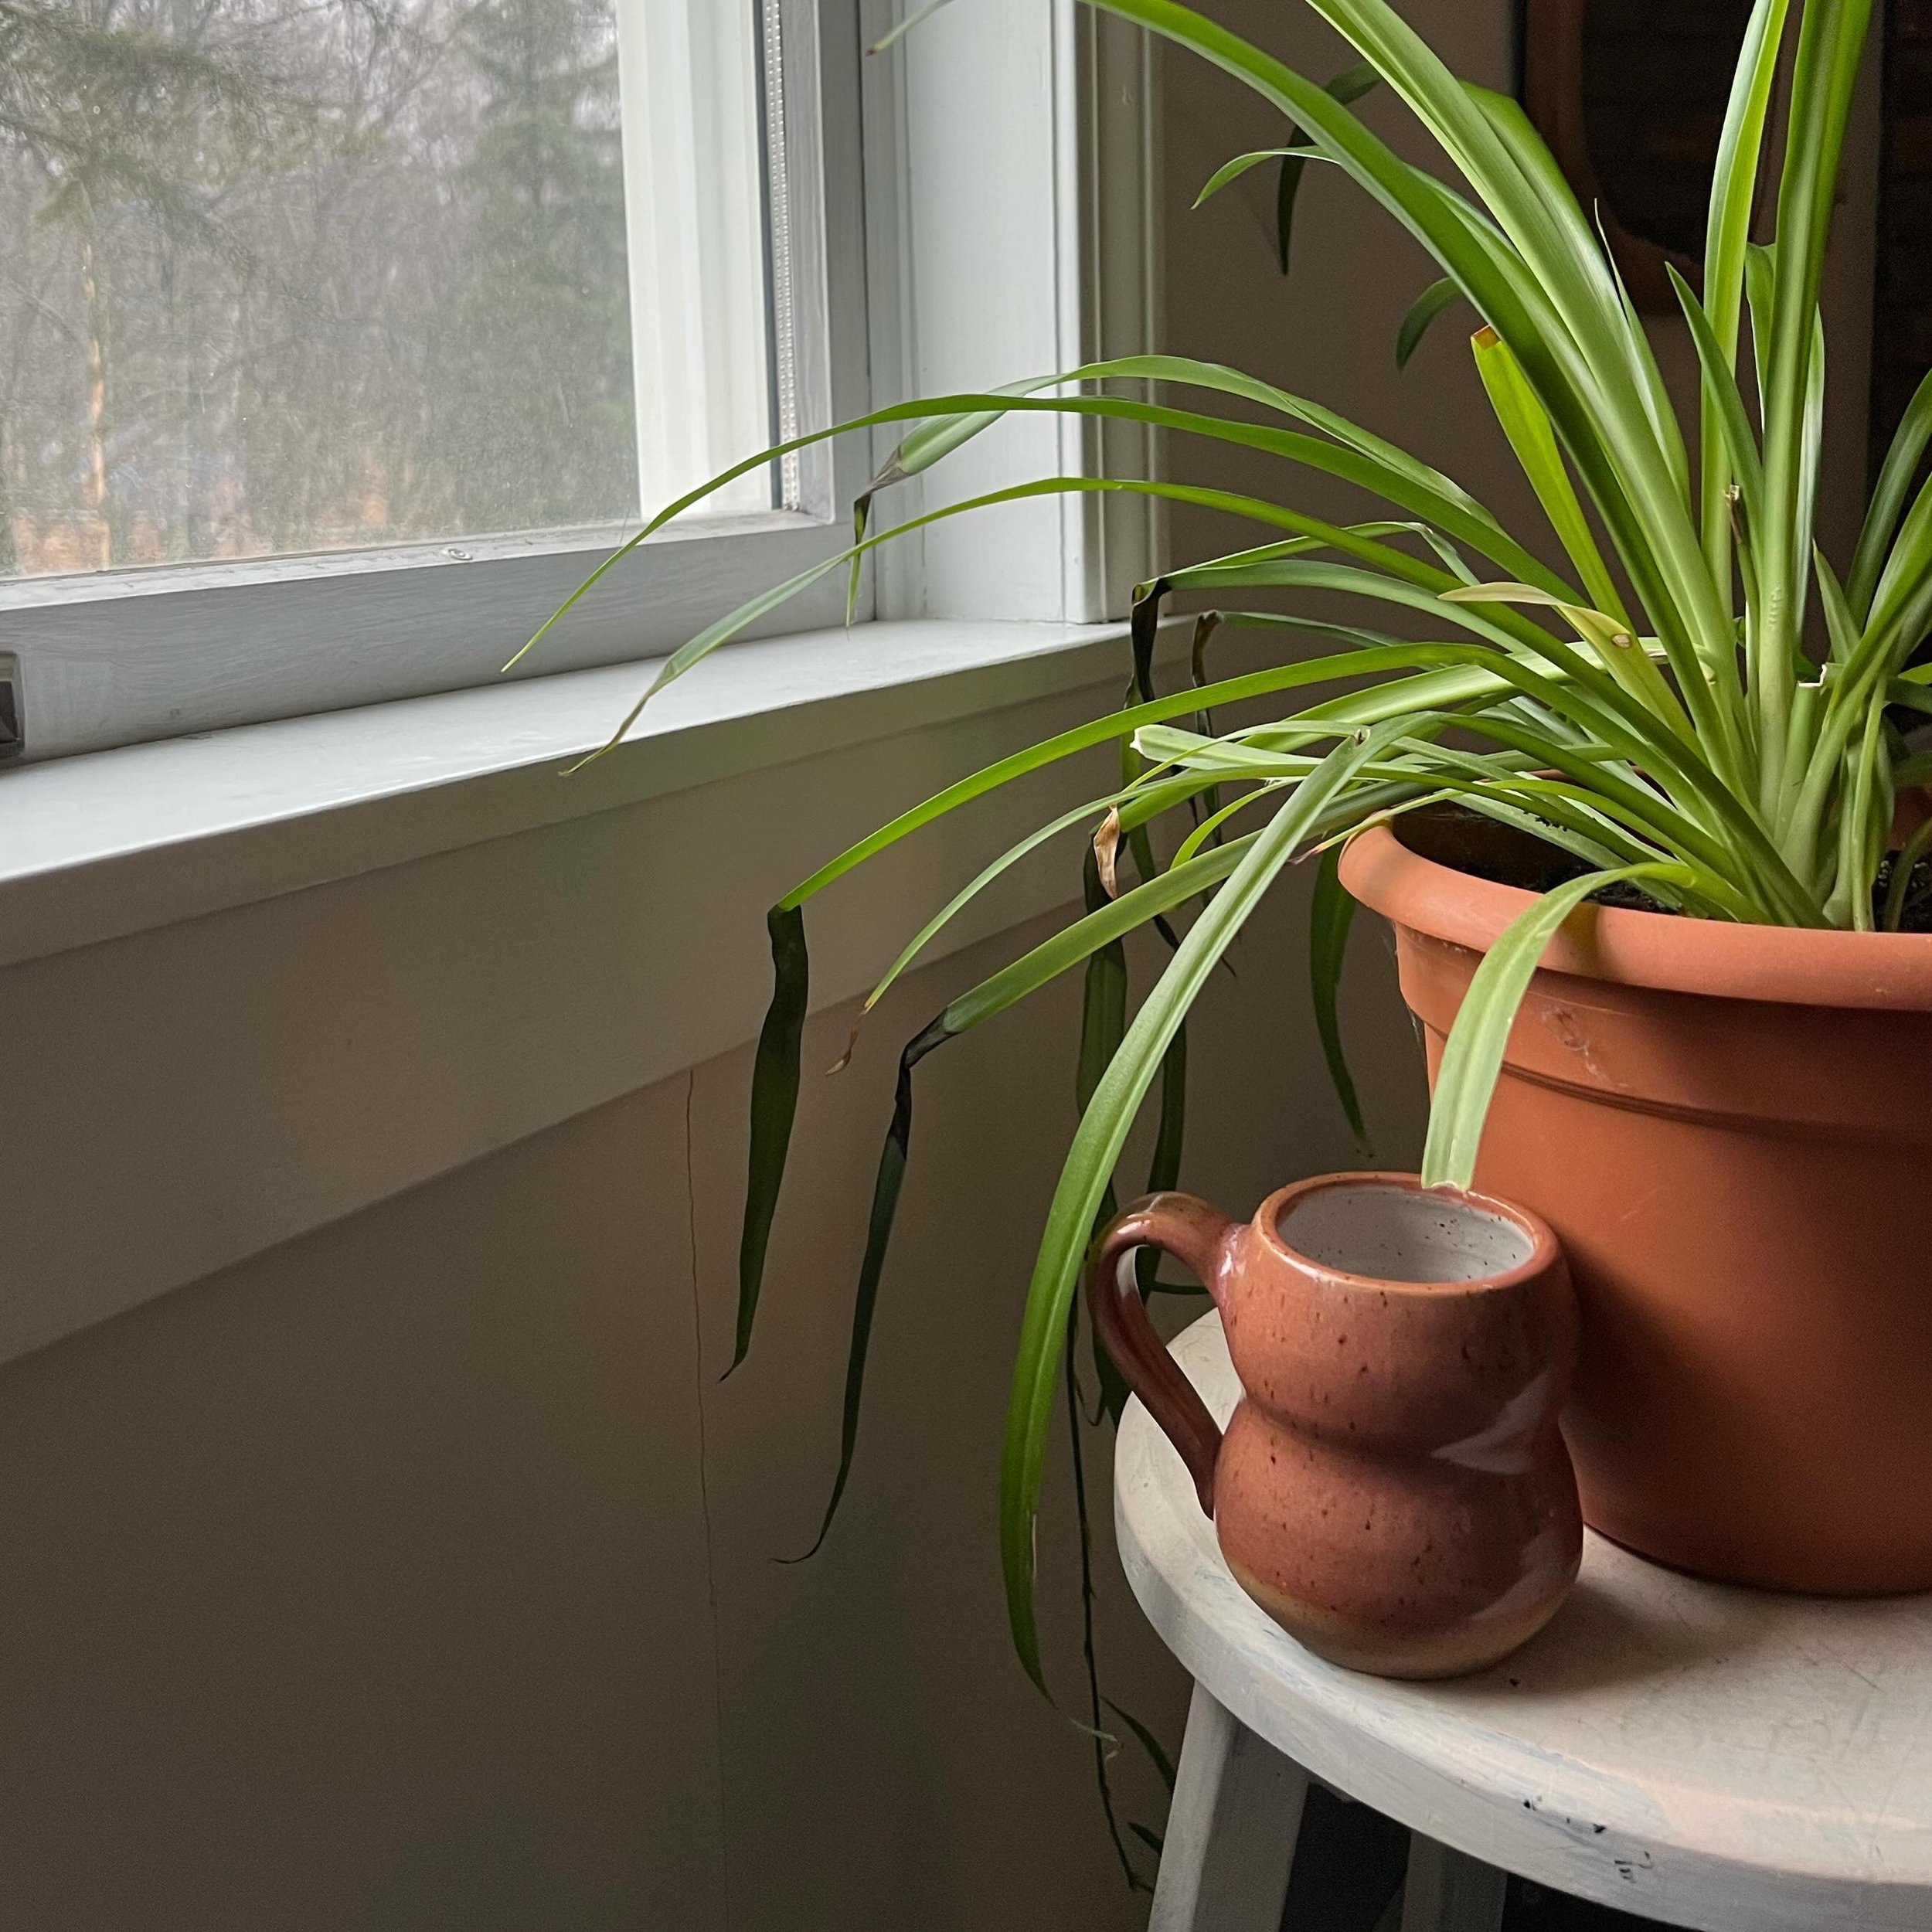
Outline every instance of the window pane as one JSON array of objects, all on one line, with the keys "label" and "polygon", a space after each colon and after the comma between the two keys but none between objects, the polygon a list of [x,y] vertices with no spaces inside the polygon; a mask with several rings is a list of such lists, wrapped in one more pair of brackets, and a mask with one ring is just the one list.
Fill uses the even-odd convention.
[{"label": "window pane", "polygon": [[[773,420],[758,11],[750,0],[10,0],[0,12],[0,573],[29,573],[348,547],[631,520],[651,502],[763,443]],[[772,479],[761,471],[723,509],[768,508]]]}]

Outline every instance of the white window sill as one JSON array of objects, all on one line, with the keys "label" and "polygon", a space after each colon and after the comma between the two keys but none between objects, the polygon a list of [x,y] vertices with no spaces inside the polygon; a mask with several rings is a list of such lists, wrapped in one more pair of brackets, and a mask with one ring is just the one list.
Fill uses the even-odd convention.
[{"label": "white window sill", "polygon": [[655,672],[657,661],[579,672],[87,754],[15,769],[0,781],[0,964],[9,964],[132,934],[893,734],[1088,685],[1126,666],[1124,626],[917,620],[879,622],[732,646],[658,696],[617,751],[567,779],[562,767],[604,742]]}]

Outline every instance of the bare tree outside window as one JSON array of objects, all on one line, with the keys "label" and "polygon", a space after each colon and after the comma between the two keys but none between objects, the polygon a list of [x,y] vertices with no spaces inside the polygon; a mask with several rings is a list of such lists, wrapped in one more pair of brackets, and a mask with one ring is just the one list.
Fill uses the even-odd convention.
[{"label": "bare tree outside window", "polygon": [[0,574],[28,575],[627,522],[641,509],[617,28],[614,0],[0,0]]}]

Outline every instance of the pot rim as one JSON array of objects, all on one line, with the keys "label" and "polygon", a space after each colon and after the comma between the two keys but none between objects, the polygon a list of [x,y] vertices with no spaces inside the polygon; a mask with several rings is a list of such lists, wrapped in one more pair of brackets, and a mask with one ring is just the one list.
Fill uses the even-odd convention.
[{"label": "pot rim", "polygon": [[[1932,1012],[1932,934],[1866,933],[1742,924],[1588,904],[1577,909],[1545,951],[1539,970],[1645,988],[1819,1008]],[[1341,879],[1356,900],[1411,931],[1456,946],[1485,953],[1512,921],[1534,903],[1538,895],[1459,871],[1409,849],[1386,824],[1357,832],[1342,852]]]},{"label": "pot rim", "polygon": [[[1260,1204],[1252,1221],[1252,1231],[1277,1258],[1342,1290],[1440,1298],[1503,1291],[1539,1282],[1563,1260],[1563,1250],[1553,1232],[1539,1216],[1519,1205],[1479,1191],[1446,1186],[1425,1190],[1418,1174],[1401,1171],[1355,1170],[1304,1178],[1278,1189]],[[1427,1193],[1507,1222],[1529,1241],[1531,1251],[1521,1262],[1490,1274],[1446,1282],[1403,1281],[1355,1273],[1317,1260],[1291,1245],[1281,1231],[1281,1217],[1285,1210],[1304,1196],[1338,1188],[1393,1188],[1413,1193]]]}]

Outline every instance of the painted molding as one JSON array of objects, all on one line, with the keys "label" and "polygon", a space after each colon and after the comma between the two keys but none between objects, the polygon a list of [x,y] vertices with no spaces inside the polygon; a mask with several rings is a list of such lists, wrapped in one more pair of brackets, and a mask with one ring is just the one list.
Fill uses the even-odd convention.
[{"label": "painted molding", "polygon": [[[1145,33],[1070,0],[980,0],[939,14],[897,43],[872,87],[868,134],[876,393],[907,396],[990,387],[1157,345],[1159,328],[1158,62]],[[918,563],[881,577],[881,609],[895,614],[1094,621],[1125,615],[1128,590],[1150,573],[1161,527],[1155,506],[1144,501],[1073,496],[1001,506],[927,529],[919,540]],[[1035,477],[1100,473],[1158,474],[1158,453],[1141,430],[1036,414],[1008,419],[948,457],[944,467],[895,497],[894,507],[934,509]],[[869,32],[883,30],[898,11],[888,0],[874,0],[865,14]]]},{"label": "painted molding", "polygon": [[[196,834],[185,787],[143,781],[138,764],[210,747],[157,745],[29,770],[8,781],[12,795],[39,781],[41,855],[63,818],[75,837],[83,777],[125,777],[121,828],[145,800],[184,815],[117,852],[111,784],[97,786],[93,864],[19,871],[0,883],[0,923],[19,963],[0,969],[0,1009],[8,1016],[9,1104],[0,1113],[0,1169],[8,1177],[0,1360],[14,1358],[743,1043],[756,1032],[770,990],[764,914],[798,880],[889,815],[964,774],[1117,703],[1127,648],[1117,631],[1056,638],[1016,626],[1004,662],[973,663],[989,627],[907,626],[952,658],[913,675],[678,727],[668,702],[655,733],[578,780],[557,777],[556,736],[581,743],[585,716],[611,717],[611,671],[578,674],[575,737],[554,721],[522,762],[460,775],[475,757],[480,692],[386,709],[432,708],[440,726],[393,719],[387,753],[417,772],[326,809],[291,808],[291,745],[339,751],[371,713],[256,727],[199,793],[200,808],[247,821]],[[1043,819],[1105,790],[1115,767],[1104,750],[1023,781],[906,841],[844,882],[809,914],[815,1009],[869,987],[953,884]],[[942,957],[1064,905],[1077,886],[1071,845],[1043,850],[1015,868],[934,947]],[[740,647],[721,660],[748,702],[762,669],[802,679],[815,654],[800,645]],[[886,1056],[929,1015],[912,1010],[917,979],[879,1013],[861,1056]],[[22,934],[64,923],[64,944],[20,957]],[[898,626],[852,634],[847,669]]]},{"label": "painted molding", "polygon": [[107,940],[537,828],[620,808],[670,792],[1086,686],[1124,670],[1121,628],[923,622],[871,624],[732,647],[649,705],[623,745],[582,770],[569,770],[603,743],[660,667],[661,659],[260,725],[23,767],[0,779],[9,837],[0,852],[0,966]]}]

